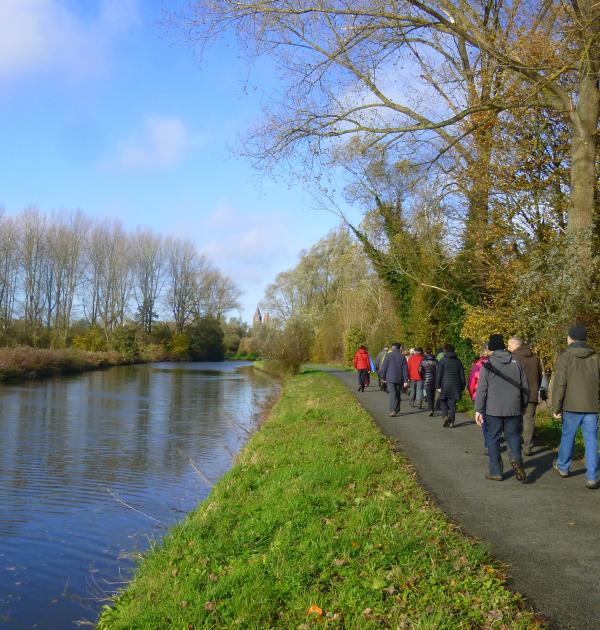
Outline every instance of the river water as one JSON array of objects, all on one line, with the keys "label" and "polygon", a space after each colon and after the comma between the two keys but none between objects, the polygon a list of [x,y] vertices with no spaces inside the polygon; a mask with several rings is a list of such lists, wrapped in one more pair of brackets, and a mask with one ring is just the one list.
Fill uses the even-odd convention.
[{"label": "river water", "polygon": [[215,481],[232,465],[232,456],[243,444],[260,410],[277,386],[272,380],[242,363],[156,364],[115,368],[64,378],[0,386],[0,628],[74,629],[80,621],[94,622],[105,597],[124,585],[131,576],[137,552],[146,550],[152,540],[157,540],[211,491],[204,477]]}]

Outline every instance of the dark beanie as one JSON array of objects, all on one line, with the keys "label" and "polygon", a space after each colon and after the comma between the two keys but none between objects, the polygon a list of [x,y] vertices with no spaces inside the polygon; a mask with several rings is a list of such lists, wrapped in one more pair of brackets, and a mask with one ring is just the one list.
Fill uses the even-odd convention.
[{"label": "dark beanie", "polygon": [[583,325],[575,325],[570,328],[568,333],[569,337],[573,340],[582,342],[587,340],[587,328]]},{"label": "dark beanie", "polygon": [[492,334],[489,339],[488,343],[488,347],[489,351],[504,350],[506,347],[503,338],[502,334]]}]

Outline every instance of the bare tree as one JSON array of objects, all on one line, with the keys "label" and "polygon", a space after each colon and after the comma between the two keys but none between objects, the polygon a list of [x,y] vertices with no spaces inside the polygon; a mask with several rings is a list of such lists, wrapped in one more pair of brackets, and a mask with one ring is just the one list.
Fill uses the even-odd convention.
[{"label": "bare tree", "polygon": [[18,265],[18,260],[17,255],[18,251],[17,228],[13,219],[0,214],[0,325],[3,331],[7,331],[11,326],[15,312],[15,305],[18,277],[17,279]]},{"label": "bare tree", "polygon": [[135,299],[137,303],[137,316],[145,332],[151,333],[153,321],[159,316],[155,311],[162,283],[163,255],[162,237],[146,229],[138,228],[132,239],[132,248],[131,257]]},{"label": "bare tree", "polygon": [[194,316],[198,318],[209,317],[221,319],[229,312],[239,308],[239,299],[242,293],[233,280],[225,276],[211,265],[207,264],[197,272],[194,302]]},{"label": "bare tree", "polygon": [[28,208],[20,213],[18,217],[19,228],[19,257],[20,277],[22,289],[23,307],[23,318],[28,331],[35,332],[36,328],[40,328],[43,324],[42,320],[45,307],[43,288],[44,274],[45,244],[46,217],[35,208]]},{"label": "bare tree", "polygon": [[206,264],[204,258],[198,256],[194,245],[190,240],[168,239],[165,244],[166,258],[166,294],[165,298],[166,304],[172,314],[177,332],[182,332],[184,328],[191,320],[193,315],[194,301],[197,274]]},{"label": "bare tree", "polygon": [[576,298],[581,303],[591,272],[590,262],[597,176],[596,151],[600,105],[600,13],[597,0],[538,0],[531,2],[504,2],[497,0],[436,0],[429,2],[415,0],[196,0],[183,20],[192,36],[210,38],[231,27],[250,51],[276,56],[288,82],[288,89],[279,107],[271,108],[264,124],[255,131],[256,142],[247,151],[256,158],[270,160],[296,155],[302,146],[310,163],[329,153],[331,145],[356,137],[365,149],[377,145],[386,151],[411,150],[413,161],[437,162],[444,170],[462,164],[468,203],[465,243],[475,243],[489,219],[490,160],[494,130],[506,110],[525,110],[536,116],[545,111],[558,112],[570,130],[570,204],[567,227],[574,248],[569,257],[578,264],[574,271],[582,282]]},{"label": "bare tree", "polygon": [[48,327],[52,326],[57,337],[64,345],[68,334],[76,292],[81,285],[83,270],[82,259],[90,222],[81,212],[57,214],[51,217],[47,237],[47,274],[51,281],[48,285],[46,302]]},{"label": "bare tree", "polygon": [[88,246],[86,292],[87,316],[91,323],[101,325],[108,339],[115,328],[124,324],[132,290],[131,277],[130,240],[119,222],[107,223],[96,226],[91,233]]}]

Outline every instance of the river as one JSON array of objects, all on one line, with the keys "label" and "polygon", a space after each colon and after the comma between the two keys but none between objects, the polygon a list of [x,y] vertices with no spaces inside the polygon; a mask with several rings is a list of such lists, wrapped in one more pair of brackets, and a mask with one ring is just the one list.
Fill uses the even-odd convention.
[{"label": "river", "polygon": [[136,557],[211,492],[205,477],[215,482],[232,464],[232,456],[242,446],[262,407],[278,386],[271,379],[241,362],[197,364],[165,363],[113,368],[75,376],[0,386],[0,627],[58,630],[76,627],[79,622],[94,622],[107,596],[125,585],[131,576]]}]

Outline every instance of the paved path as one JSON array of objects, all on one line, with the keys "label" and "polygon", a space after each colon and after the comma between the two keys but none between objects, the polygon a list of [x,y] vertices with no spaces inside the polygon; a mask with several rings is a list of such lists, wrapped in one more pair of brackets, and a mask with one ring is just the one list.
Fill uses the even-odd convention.
[{"label": "paved path", "polygon": [[600,490],[585,489],[582,463],[578,464],[568,479],[562,479],[551,467],[554,453],[549,449],[534,449],[534,456],[524,460],[530,482],[524,485],[517,482],[504,452],[505,481],[495,482],[486,480],[487,458],[483,453],[481,431],[468,416],[458,414],[454,429],[442,428],[439,413],[433,418],[409,407],[408,400],[403,400],[400,417],[388,418],[387,395],[373,386],[363,393],[356,392],[356,374],[334,371],[335,376],[352,389],[386,435],[397,440],[400,448],[414,466],[421,484],[436,500],[438,504],[467,534],[486,541],[493,555],[509,566],[510,585],[529,599],[536,611],[550,619],[552,628],[574,628],[578,630],[600,630]]}]

